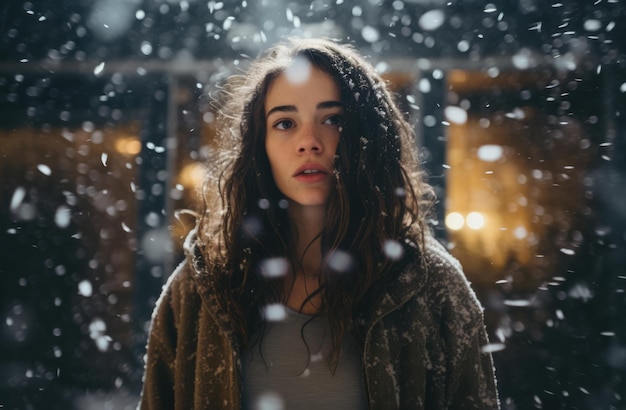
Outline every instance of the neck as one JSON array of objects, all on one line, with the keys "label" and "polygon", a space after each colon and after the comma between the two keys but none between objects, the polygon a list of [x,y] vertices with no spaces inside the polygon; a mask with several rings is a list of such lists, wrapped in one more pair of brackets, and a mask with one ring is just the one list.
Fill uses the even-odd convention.
[{"label": "neck", "polygon": [[296,259],[300,272],[308,276],[318,275],[321,264],[321,253],[320,234],[322,229],[324,217],[324,209],[321,207],[311,207],[293,206],[289,208],[289,216],[292,224],[293,236],[295,239],[293,246],[293,254]]},{"label": "neck", "polygon": [[324,219],[324,207],[304,207],[292,204],[288,210],[294,242],[291,249],[296,265],[296,275],[292,281],[286,283],[287,298],[286,302],[289,307],[306,314],[313,314],[318,311],[322,301],[321,294],[312,295],[320,286],[321,251],[320,236]]}]

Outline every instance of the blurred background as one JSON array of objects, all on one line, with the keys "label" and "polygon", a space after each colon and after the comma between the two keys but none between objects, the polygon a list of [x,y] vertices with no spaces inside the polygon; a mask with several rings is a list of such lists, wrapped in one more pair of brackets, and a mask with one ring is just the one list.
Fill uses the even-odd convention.
[{"label": "blurred background", "polygon": [[626,409],[626,4],[620,0],[393,0],[226,0],[7,0],[0,5],[0,409],[131,409],[138,400],[150,312],[165,279],[182,258],[181,241],[194,222],[187,216],[175,217],[175,210],[196,208],[204,161],[214,148],[214,115],[209,96],[227,76],[246,67],[250,59],[284,36],[327,36],[354,44],[388,80],[418,137],[420,157],[439,198],[431,223],[438,237],[461,262],[484,307],[503,409]]}]

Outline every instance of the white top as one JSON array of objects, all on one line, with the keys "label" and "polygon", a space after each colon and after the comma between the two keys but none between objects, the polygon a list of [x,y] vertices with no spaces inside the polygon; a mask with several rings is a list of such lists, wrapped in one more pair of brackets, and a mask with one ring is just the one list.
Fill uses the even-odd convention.
[{"label": "white top", "polygon": [[[324,318],[316,318],[285,308],[286,315],[283,320],[271,322],[262,341],[262,356],[258,344],[243,353],[243,408],[253,410],[269,409],[276,410],[301,409],[350,409],[361,410],[367,408],[363,375],[361,353],[352,335],[346,335],[342,345],[336,372],[332,375],[327,361],[331,342],[328,321]],[[307,365],[307,345],[311,355]],[[306,322],[305,331],[301,334],[302,327]]]}]

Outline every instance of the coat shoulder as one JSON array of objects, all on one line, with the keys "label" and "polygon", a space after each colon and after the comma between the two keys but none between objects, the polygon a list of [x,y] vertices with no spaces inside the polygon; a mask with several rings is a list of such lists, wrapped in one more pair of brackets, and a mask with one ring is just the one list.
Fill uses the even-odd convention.
[{"label": "coat shoulder", "polygon": [[445,247],[434,238],[430,237],[426,239],[424,256],[427,273],[426,290],[432,302],[441,307],[443,314],[451,314],[456,317],[465,316],[465,321],[470,322],[482,321],[483,309],[463,270],[461,263],[444,248]]}]

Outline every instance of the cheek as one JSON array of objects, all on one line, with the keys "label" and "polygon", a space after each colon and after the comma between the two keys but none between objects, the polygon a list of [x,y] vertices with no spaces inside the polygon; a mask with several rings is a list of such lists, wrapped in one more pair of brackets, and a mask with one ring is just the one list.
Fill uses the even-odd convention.
[{"label": "cheek", "polygon": [[329,145],[329,153],[332,154],[333,158],[338,154],[339,147],[340,141],[340,137],[336,137]]},{"label": "cheek", "polygon": [[339,145],[339,142],[341,137],[339,135],[334,141],[332,148],[333,155],[334,155],[338,152],[337,151]]}]

